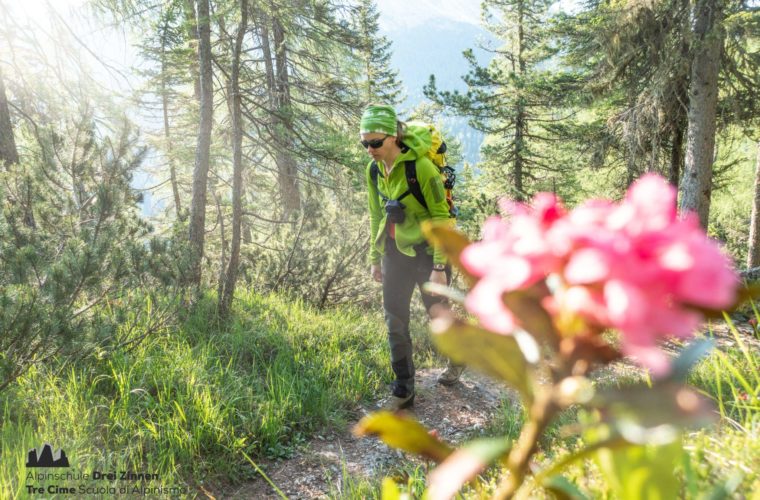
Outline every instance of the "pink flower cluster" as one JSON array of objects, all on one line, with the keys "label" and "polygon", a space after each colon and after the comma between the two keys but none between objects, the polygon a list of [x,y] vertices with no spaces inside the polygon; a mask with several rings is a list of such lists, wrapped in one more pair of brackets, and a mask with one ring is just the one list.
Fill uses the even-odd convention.
[{"label": "pink flower cluster", "polygon": [[502,301],[503,293],[524,289],[546,279],[552,294],[544,299],[543,305],[551,314],[575,317],[593,331],[610,327],[622,332],[622,350],[658,374],[667,370],[667,357],[655,347],[657,339],[667,336],[685,337],[693,334],[703,317],[695,308],[723,309],[734,303],[738,282],[737,275],[718,245],[707,237],[692,214],[679,219],[675,207],[676,191],[661,177],[651,174],[643,177],[631,186],[624,200],[618,203],[595,199],[567,212],[553,195],[544,193],[535,196],[532,205],[512,204],[504,207],[510,214],[509,221],[493,216],[484,224],[482,241],[468,246],[460,257],[468,273],[480,278],[466,300],[466,308],[478,317],[483,327],[498,333],[511,333],[515,327],[515,318]]}]

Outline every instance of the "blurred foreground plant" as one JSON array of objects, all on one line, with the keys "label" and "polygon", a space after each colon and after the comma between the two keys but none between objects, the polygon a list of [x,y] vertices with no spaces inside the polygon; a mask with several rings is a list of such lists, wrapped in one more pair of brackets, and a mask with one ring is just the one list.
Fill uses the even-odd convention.
[{"label": "blurred foreground plant", "polygon": [[[732,308],[752,293],[740,288],[738,277],[718,245],[706,236],[691,213],[679,219],[675,207],[676,192],[662,178],[648,174],[632,186],[621,203],[593,200],[568,212],[552,194],[538,194],[531,205],[502,203],[506,218],[493,217],[485,222],[482,242],[471,243],[459,233],[445,227],[427,226],[428,239],[445,251],[472,288],[464,300],[465,307],[478,321],[460,321],[444,311],[431,324],[436,344],[444,355],[504,382],[516,389],[527,412],[526,422],[516,443],[502,438],[476,440],[456,449],[441,441],[409,416],[380,412],[365,417],[354,430],[358,435],[377,435],[389,445],[421,455],[440,464],[428,475],[427,499],[450,498],[492,463],[501,463],[507,468],[494,493],[494,498],[528,497],[534,487],[541,487],[562,498],[585,498],[577,486],[560,474],[566,466],[582,458],[595,458],[611,490],[621,498],[677,498],[681,489],[672,471],[682,453],[680,428],[710,424],[716,415],[708,401],[684,383],[689,368],[711,348],[708,340],[690,344],[672,362],[657,344],[667,337],[691,338],[702,320]],[[530,464],[542,435],[557,414],[571,406],[581,407],[578,429],[585,447],[534,473]],[[596,369],[619,359],[626,354],[655,375],[651,383],[597,391],[588,376]],[[619,347],[602,334],[611,329],[620,332]],[[382,496],[392,499],[398,492],[386,482]]]}]

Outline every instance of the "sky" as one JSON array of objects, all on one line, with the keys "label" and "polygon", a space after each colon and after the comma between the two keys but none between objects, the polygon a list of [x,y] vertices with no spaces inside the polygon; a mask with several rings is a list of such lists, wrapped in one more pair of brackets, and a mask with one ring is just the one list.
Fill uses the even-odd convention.
[{"label": "sky", "polygon": [[0,18],[6,11],[14,18],[13,23],[19,26],[28,33],[33,32],[49,60],[63,59],[60,51],[63,47],[55,41],[53,25],[63,21],[69,28],[61,28],[66,36],[67,42],[77,50],[79,59],[84,65],[88,74],[106,88],[123,93],[131,91],[131,68],[137,64],[137,52],[130,46],[130,42],[124,32],[118,29],[102,26],[100,22],[93,21],[91,13],[86,7],[86,0],[0,0]]},{"label": "sky", "polygon": [[[104,28],[89,19],[91,15],[86,5],[87,0],[0,0],[0,28],[10,20],[2,20],[4,16],[12,17],[10,25],[16,25],[27,33],[33,30],[49,61],[65,59],[52,35],[54,21],[62,20],[68,25],[79,40],[71,42],[80,54],[81,71],[105,89],[109,89],[126,99],[141,82],[132,71],[141,64],[137,50],[133,48],[128,35],[121,30],[114,28]],[[477,25],[479,21],[480,0],[377,0],[381,29],[386,32],[404,29],[417,29],[436,18],[444,18],[448,20]],[[140,175],[135,180],[135,187],[142,187],[151,184],[149,177]],[[132,116],[138,123],[151,128],[145,117]],[[151,203],[147,198],[143,210]],[[0,65],[3,61],[4,54],[0,53]]]},{"label": "sky", "polygon": [[[23,23],[30,23],[38,28],[41,33],[49,28],[51,20],[58,15],[74,28],[79,38],[93,47],[97,47],[96,55],[115,66],[129,68],[137,63],[135,51],[130,48],[127,38],[116,30],[105,30],[92,25],[87,25],[85,12],[87,0],[0,0],[0,13],[4,7]],[[480,13],[480,0],[376,0],[380,16],[379,24],[383,31],[388,32],[406,29],[417,29],[433,20],[442,18],[451,21],[475,25],[479,25]],[[88,57],[95,63],[91,69],[117,89],[124,85],[117,77],[104,70],[91,53]],[[48,50],[53,50],[54,42],[48,38]],[[45,36],[41,34],[41,42],[45,44]]]},{"label": "sky", "polygon": [[418,27],[437,18],[443,18],[448,20],[477,25],[480,19],[480,0],[377,0],[377,5],[380,12],[380,26],[383,31],[391,31]]},{"label": "sky", "polygon": [[[141,63],[137,50],[131,46],[132,41],[124,31],[116,27],[103,27],[101,22],[93,21],[91,13],[87,6],[88,0],[0,0],[0,29],[9,21],[4,16],[12,17],[10,25],[19,25],[26,33],[33,30],[50,61],[62,60],[60,47],[51,36],[54,20],[64,20],[78,40],[71,42],[79,54],[80,71],[96,82],[104,89],[108,89],[126,99],[135,91],[141,81],[134,71]],[[395,33],[406,30],[428,30],[435,32],[435,23],[458,23],[475,26],[480,24],[480,0],[375,0],[380,13],[379,26],[393,41]],[[130,116],[138,123],[148,128],[153,128],[147,116]],[[579,0],[559,0],[559,9],[577,4]],[[141,178],[136,181],[140,187],[149,184],[149,178]],[[7,57],[0,51],[0,65],[4,62],[2,58]]]}]

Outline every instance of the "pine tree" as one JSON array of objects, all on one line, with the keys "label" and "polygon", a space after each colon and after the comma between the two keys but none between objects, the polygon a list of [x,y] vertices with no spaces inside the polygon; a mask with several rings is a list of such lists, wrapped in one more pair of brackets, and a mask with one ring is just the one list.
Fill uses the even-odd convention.
[{"label": "pine tree", "polygon": [[756,162],[755,171],[754,188],[749,228],[748,245],[748,250],[746,262],[746,267],[749,269],[760,266],[760,140],[756,145]]},{"label": "pine tree", "polygon": [[645,170],[666,173],[672,183],[677,184],[682,170],[689,71],[687,35],[689,0],[672,0],[653,4],[596,1],[587,3],[584,9],[572,15],[561,15],[557,23],[557,32],[566,48],[564,62],[576,71],[582,84],[580,90],[596,119],[593,128],[586,129],[594,135],[580,138],[592,145],[597,165],[621,164],[626,172],[617,187],[624,189]]},{"label": "pine tree", "polygon": [[332,162],[339,158],[335,150],[334,134],[343,134],[346,123],[356,122],[361,109],[361,104],[351,68],[355,66],[353,51],[362,42],[346,20],[339,19],[339,6],[328,3],[303,4],[289,0],[278,0],[268,5],[256,5],[252,17],[258,49],[250,53],[241,81],[244,92],[243,113],[258,133],[259,145],[273,161],[278,180],[279,196],[271,205],[281,207],[285,214],[295,213],[301,205],[303,183],[325,184],[320,171],[306,166],[313,161]]},{"label": "pine tree", "polygon": [[399,79],[398,71],[392,68],[392,44],[386,37],[379,34],[379,25],[378,21],[380,14],[374,1],[360,3],[354,17],[355,29],[359,34],[362,44],[357,50],[362,64],[362,80],[363,84],[362,99],[364,105],[371,103],[383,103],[395,106],[403,100],[402,93],[402,84]]},{"label": "pine tree", "polygon": [[[187,122],[192,118],[197,107],[197,98],[186,93],[186,86],[194,86],[197,80],[195,68],[197,64],[196,53],[190,46],[186,21],[186,2],[174,1],[156,7],[155,17],[149,17],[143,21],[145,26],[141,31],[140,49],[143,59],[156,63],[140,73],[146,79],[138,101],[144,112],[159,108],[163,129],[152,137],[153,146],[162,153],[169,172],[168,185],[171,191],[172,208],[176,219],[180,220],[186,217],[183,199],[189,196],[186,187],[190,183],[185,180],[189,174],[182,167],[189,162],[195,146],[186,139],[194,132]],[[162,165],[155,175],[159,176],[159,184],[163,183],[166,169]]]},{"label": "pine tree", "polygon": [[524,200],[542,180],[557,174],[558,169],[549,158],[548,151],[554,141],[553,126],[561,117],[555,110],[564,96],[561,89],[566,83],[564,74],[556,76],[541,68],[556,51],[547,42],[545,27],[551,2],[546,0],[490,0],[483,3],[488,21],[486,26],[503,45],[494,51],[495,57],[485,68],[478,63],[472,50],[464,53],[472,69],[463,79],[468,87],[467,93],[437,91],[434,76],[425,90],[425,95],[449,108],[456,113],[469,117],[471,126],[488,134],[482,150],[485,165],[498,190],[517,200]]},{"label": "pine tree", "polygon": [[[0,391],[33,365],[60,354],[76,354],[84,345],[103,340],[83,337],[91,320],[91,313],[102,302],[110,298],[126,295],[124,290],[139,284],[139,269],[147,263],[144,241],[149,229],[136,215],[139,196],[130,186],[132,174],[143,159],[144,151],[135,145],[135,138],[128,125],[122,125],[118,136],[102,137],[97,133],[91,109],[77,109],[73,118],[61,129],[51,124],[40,127],[33,142],[25,143],[26,155],[12,168],[0,174],[0,197],[3,201],[0,223],[0,252],[3,256],[3,271],[0,275],[0,324],[4,327],[0,340]],[[31,212],[35,220],[34,227],[18,222]]]},{"label": "pine tree", "polygon": [[227,268],[223,275],[222,291],[219,298],[219,307],[220,315],[224,317],[229,313],[234,295],[237,280],[240,257],[242,221],[243,158],[242,152],[243,131],[240,88],[239,82],[241,58],[244,37],[247,30],[248,16],[248,0],[240,0],[240,12],[241,18],[237,30],[233,50],[229,84],[233,141],[233,175],[232,198],[233,213],[232,220],[232,234],[230,256]]},{"label": "pine tree", "polygon": [[10,114],[2,71],[0,68],[0,166],[6,166],[14,163],[18,163],[18,153],[15,142],[13,128],[11,121]]},{"label": "pine tree", "polygon": [[[586,109],[596,118],[577,132],[590,146],[596,167],[622,165],[625,174],[617,184],[621,190],[645,171],[659,172],[667,176],[674,186],[681,184],[684,167],[688,120],[687,113],[690,105],[689,88],[693,81],[692,72],[704,69],[704,61],[695,67],[693,61],[699,46],[692,31],[693,5],[687,0],[668,0],[654,3],[591,1],[575,14],[561,16],[556,29],[565,48],[564,62],[576,71],[582,83],[578,94],[586,97]],[[757,115],[756,90],[749,82],[758,79],[757,53],[750,50],[747,41],[756,29],[746,15],[748,7],[744,1],[731,4],[725,25],[733,26],[724,40],[722,56],[715,56],[721,67],[718,79],[720,90],[718,126],[750,120]]]},{"label": "pine tree", "polygon": [[202,260],[204,254],[205,226],[209,165],[212,128],[213,124],[213,98],[214,94],[211,43],[211,25],[209,5],[209,0],[197,0],[197,8],[199,44],[200,88],[201,92],[199,125],[195,164],[193,176],[193,190],[189,224],[189,245],[190,257],[187,278],[187,284],[199,286],[201,282]]}]

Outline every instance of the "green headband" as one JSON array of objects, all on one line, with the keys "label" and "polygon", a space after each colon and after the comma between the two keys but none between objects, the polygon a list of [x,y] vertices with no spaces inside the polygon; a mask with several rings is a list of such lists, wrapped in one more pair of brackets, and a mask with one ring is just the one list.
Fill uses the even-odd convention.
[{"label": "green headband", "polygon": [[365,110],[362,116],[360,124],[360,134],[373,133],[380,133],[395,136],[397,132],[397,117],[395,111],[391,106],[383,105],[370,105]]}]

